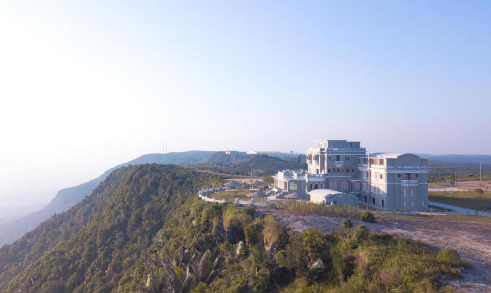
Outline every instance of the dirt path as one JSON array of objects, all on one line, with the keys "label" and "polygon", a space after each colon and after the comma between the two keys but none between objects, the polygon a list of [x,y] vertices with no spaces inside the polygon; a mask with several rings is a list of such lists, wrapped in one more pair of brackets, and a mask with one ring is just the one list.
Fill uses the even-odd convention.
[{"label": "dirt path", "polygon": [[[373,231],[400,235],[415,240],[419,241],[438,248],[449,247],[457,250],[465,260],[472,264],[472,268],[464,270],[460,280],[452,282],[453,285],[467,292],[476,293],[487,293],[491,292],[491,225],[488,223],[482,223],[465,221],[443,220],[397,219],[382,218],[382,222],[375,224],[366,223],[359,221],[352,221],[355,227],[363,223]],[[263,211],[263,213],[274,214],[278,220],[294,231],[302,231],[310,227],[314,227],[327,232],[338,229],[341,225],[343,218],[337,218],[313,215],[302,215],[285,212],[280,210]]]}]

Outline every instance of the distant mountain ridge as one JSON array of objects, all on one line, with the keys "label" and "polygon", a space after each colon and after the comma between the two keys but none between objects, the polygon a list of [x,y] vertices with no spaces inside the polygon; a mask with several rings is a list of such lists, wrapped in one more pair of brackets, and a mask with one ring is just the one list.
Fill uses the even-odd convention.
[{"label": "distant mountain ridge", "polygon": [[11,243],[24,235],[24,234],[33,229],[42,222],[55,214],[64,212],[82,200],[86,196],[90,195],[95,188],[114,170],[126,166],[144,164],[169,164],[180,165],[205,163],[210,157],[216,153],[215,151],[189,151],[185,152],[176,152],[164,154],[150,154],[144,155],[126,163],[121,164],[110,169],[97,178],[73,187],[66,188],[59,191],[54,198],[48,205],[36,212],[30,214],[17,220],[11,222],[0,224],[0,246]]},{"label": "distant mountain ridge", "polygon": [[458,155],[454,154],[446,155],[441,155],[421,154],[417,154],[424,158],[426,158],[430,161],[445,162],[449,163],[470,164],[478,164],[482,161],[482,164],[491,164],[491,155]]}]

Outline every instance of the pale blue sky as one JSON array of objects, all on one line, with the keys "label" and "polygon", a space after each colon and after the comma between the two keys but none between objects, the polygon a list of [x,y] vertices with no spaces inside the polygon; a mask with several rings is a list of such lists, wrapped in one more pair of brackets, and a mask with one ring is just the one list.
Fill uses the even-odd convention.
[{"label": "pale blue sky", "polygon": [[311,145],[313,139],[326,138],[360,140],[369,151],[436,153],[491,154],[491,1],[272,1],[3,1],[0,5],[0,125],[2,136],[0,147],[0,192],[1,206],[27,200],[37,202],[51,198],[56,190],[94,178],[108,168],[146,153],[160,152],[165,142],[169,151],[247,149],[294,151],[302,152]]}]

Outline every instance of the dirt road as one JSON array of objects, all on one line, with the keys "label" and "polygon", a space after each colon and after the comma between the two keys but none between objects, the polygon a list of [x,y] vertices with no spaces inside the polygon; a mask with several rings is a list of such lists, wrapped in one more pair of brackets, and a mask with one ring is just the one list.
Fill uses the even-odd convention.
[{"label": "dirt road", "polygon": [[[365,223],[360,221],[352,221],[355,227],[363,223],[373,231],[401,235],[408,238],[419,241],[438,248],[449,247],[457,250],[465,260],[472,264],[472,268],[464,270],[461,280],[452,282],[453,285],[467,292],[474,293],[487,293],[491,292],[491,224],[464,221],[444,220],[397,219],[382,218],[380,222],[376,224]],[[261,211],[261,212],[275,215],[279,221],[295,231],[302,231],[310,227],[314,227],[327,232],[337,229],[341,226],[342,218],[338,218],[313,215],[301,215],[279,210]]]}]

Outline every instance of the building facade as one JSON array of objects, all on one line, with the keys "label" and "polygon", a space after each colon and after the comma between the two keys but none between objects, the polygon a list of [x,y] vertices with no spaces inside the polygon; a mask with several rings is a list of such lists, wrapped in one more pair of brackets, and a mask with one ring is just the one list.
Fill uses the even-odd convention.
[{"label": "building facade", "polygon": [[371,157],[366,157],[360,158],[359,170],[362,182],[362,191],[360,201],[382,208],[400,210],[426,210],[428,206],[427,160],[413,154],[381,154]]},{"label": "building facade", "polygon": [[290,185],[284,182],[294,182],[295,191],[308,192],[318,189],[328,189],[345,193],[355,196],[361,202],[382,209],[393,210],[426,210],[428,206],[427,160],[413,154],[379,154],[375,156],[367,155],[366,149],[361,147],[361,143],[343,140],[316,140],[313,148],[309,148],[306,154],[308,168],[306,174],[300,174],[290,171],[278,173],[275,177],[275,188],[287,192],[291,191]]},{"label": "building facade", "polygon": [[360,146],[360,142],[352,142],[344,140],[315,140],[315,148],[309,148],[306,154],[308,167],[307,176],[311,179],[308,185],[308,191],[320,188],[340,191],[344,192],[357,193],[361,193],[361,182],[359,176],[358,166],[359,158],[366,156],[366,150]]}]

